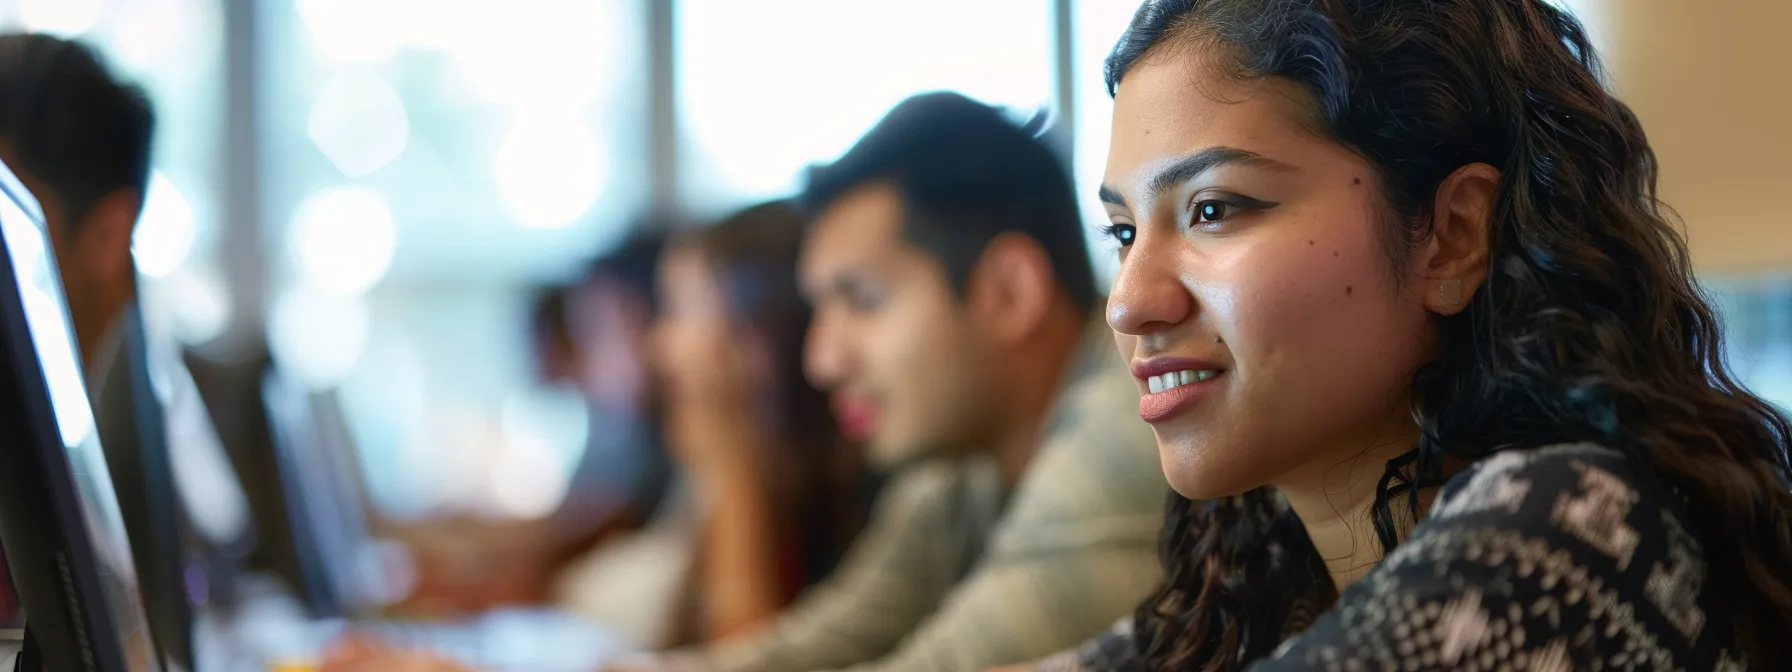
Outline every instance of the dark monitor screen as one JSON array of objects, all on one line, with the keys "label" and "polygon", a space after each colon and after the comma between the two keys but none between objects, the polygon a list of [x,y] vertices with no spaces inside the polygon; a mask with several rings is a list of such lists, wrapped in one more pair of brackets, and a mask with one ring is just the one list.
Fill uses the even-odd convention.
[{"label": "dark monitor screen", "polygon": [[161,669],[148,628],[128,538],[90,405],[56,266],[39,206],[10,170],[0,165],[0,239],[5,253],[0,255],[0,382],[0,431],[7,437],[0,477],[0,539],[9,551],[8,564],[34,634],[50,669],[134,672]]},{"label": "dark monitor screen", "polygon": [[294,556],[302,597],[315,618],[337,618],[356,615],[376,606],[367,565],[372,549],[356,485],[360,475],[346,466],[353,458],[340,417],[328,412],[318,397],[275,369],[264,375],[262,392],[269,420]]},{"label": "dark monitor screen", "polygon": [[178,495],[164,409],[153,387],[149,350],[141,310],[131,301],[115,327],[118,346],[114,352],[95,355],[87,379],[94,402],[96,425],[129,536],[153,638],[168,661],[187,669],[193,669],[192,613],[186,588],[185,552],[187,533]]},{"label": "dark monitor screen", "polygon": [[[0,633],[22,629],[24,615],[16,591],[12,586],[10,572],[7,568],[4,546],[0,546]],[[4,635],[0,634],[0,640],[7,639]]]}]

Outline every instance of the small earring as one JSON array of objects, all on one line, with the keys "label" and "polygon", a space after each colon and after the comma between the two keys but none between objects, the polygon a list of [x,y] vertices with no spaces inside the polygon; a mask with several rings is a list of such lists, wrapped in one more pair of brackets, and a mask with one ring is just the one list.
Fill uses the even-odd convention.
[{"label": "small earring", "polygon": [[1215,343],[1218,344],[1223,344],[1224,342],[1222,337],[1216,335],[1215,339]]},{"label": "small earring", "polygon": [[1451,278],[1441,281],[1438,287],[1441,301],[1449,307],[1457,307],[1461,305],[1463,299],[1462,294],[1462,281],[1458,278]]}]

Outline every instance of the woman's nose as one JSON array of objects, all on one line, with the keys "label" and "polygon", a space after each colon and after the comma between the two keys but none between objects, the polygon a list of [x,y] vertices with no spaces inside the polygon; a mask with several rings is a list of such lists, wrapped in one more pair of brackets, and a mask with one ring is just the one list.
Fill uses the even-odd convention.
[{"label": "woman's nose", "polygon": [[1122,264],[1109,296],[1107,319],[1112,329],[1121,334],[1142,336],[1168,329],[1189,319],[1194,307],[1194,300],[1176,272],[1174,251],[1135,245]]}]

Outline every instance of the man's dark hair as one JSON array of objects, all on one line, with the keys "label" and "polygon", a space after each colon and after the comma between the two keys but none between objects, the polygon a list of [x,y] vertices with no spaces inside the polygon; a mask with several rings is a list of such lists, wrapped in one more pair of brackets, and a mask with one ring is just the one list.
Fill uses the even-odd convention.
[{"label": "man's dark hair", "polygon": [[80,43],[38,34],[0,34],[0,137],[11,144],[17,168],[40,180],[51,193],[38,195],[46,200],[52,198],[67,212],[69,226],[77,226],[103,198],[121,189],[135,189],[141,198],[147,188],[151,167],[151,148],[155,122],[152,107],[143,90],[115,79],[92,49]]},{"label": "man's dark hair", "polygon": [[814,214],[855,189],[878,181],[890,184],[899,192],[905,211],[907,240],[939,257],[955,289],[963,291],[973,266],[991,240],[1005,232],[1021,233],[1038,241],[1046,252],[1055,275],[1069,297],[1080,305],[1093,305],[1098,297],[1072,183],[1064,166],[1046,144],[1006,118],[999,110],[954,93],[937,92],[917,95],[899,104],[835,163],[813,169],[801,201]]}]

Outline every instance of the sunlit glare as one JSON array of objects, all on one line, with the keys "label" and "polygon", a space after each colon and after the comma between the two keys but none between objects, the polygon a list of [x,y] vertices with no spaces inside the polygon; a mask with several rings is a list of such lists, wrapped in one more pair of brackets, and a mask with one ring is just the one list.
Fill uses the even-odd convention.
[{"label": "sunlit glare", "polygon": [[268,318],[268,335],[271,354],[277,363],[297,381],[312,390],[326,390],[334,387],[354,371],[366,344],[368,330],[366,308],[359,296],[326,293],[300,285],[287,290],[274,299]]},{"label": "sunlit glare", "polygon": [[308,125],[308,136],[344,175],[351,178],[364,176],[385,166],[402,154],[407,144],[410,128],[404,104],[392,87],[377,73],[365,68],[351,68],[333,75],[322,87],[310,110]]},{"label": "sunlit glare", "polygon": [[[462,510],[489,511],[494,505],[494,475],[498,470],[496,463],[504,450],[502,433],[491,419],[487,408],[463,401],[432,404],[427,436],[431,455],[427,470],[420,472],[433,489],[425,494],[434,506]],[[513,514],[498,512],[507,517]]]},{"label": "sunlit glare", "polygon": [[47,33],[68,37],[75,37],[89,30],[99,21],[105,3],[101,0],[20,0],[19,8],[25,25],[29,31]]},{"label": "sunlit glare", "polygon": [[71,448],[81,445],[91,435],[94,425],[89,405],[78,354],[62,299],[60,284],[47,257],[46,238],[9,199],[0,199],[0,207],[6,210],[0,220],[20,290],[26,321],[41,364],[63,442]]},{"label": "sunlit glare", "polygon": [[520,225],[532,228],[559,228],[570,224],[588,212],[597,200],[608,178],[607,152],[587,121],[570,114],[540,114],[519,116],[499,147],[494,163],[494,171],[499,191]]},{"label": "sunlit glare", "polygon": [[402,27],[408,16],[406,3],[396,0],[296,0],[296,12],[307,30],[318,54],[324,61],[369,63],[382,61],[393,54],[403,41]]},{"label": "sunlit glare", "polygon": [[322,191],[309,196],[299,207],[288,230],[290,250],[307,281],[322,290],[339,293],[359,293],[371,288],[384,276],[392,261],[396,242],[395,224],[387,201],[378,191],[364,187],[347,187]]},{"label": "sunlit glare", "polygon": [[356,371],[338,388],[346,423],[357,445],[366,448],[357,451],[372,499],[382,512],[400,518],[415,517],[437,502],[432,501],[434,453],[425,434],[427,371],[416,346],[407,338],[383,328],[374,334]]},{"label": "sunlit glare", "polygon": [[1027,114],[1051,100],[1050,4],[1029,0],[910,0],[906,2],[841,2],[837,0],[686,0],[677,4],[681,111],[697,155],[687,164],[698,182],[720,186],[741,197],[785,193],[798,186],[801,169],[808,164],[834,159],[900,99],[920,91],[950,89]]},{"label": "sunlit glare", "polygon": [[108,51],[117,57],[119,65],[138,75],[167,75],[178,69],[193,70],[201,57],[199,52],[216,46],[218,40],[216,8],[213,3],[200,0],[136,0],[113,7],[108,18]]},{"label": "sunlit glare", "polygon": [[507,433],[496,463],[490,474],[492,504],[500,514],[519,519],[539,518],[552,512],[565,497],[570,475],[551,439],[538,431],[513,435]]},{"label": "sunlit glare", "polygon": [[139,221],[133,236],[133,253],[139,272],[152,278],[166,277],[180,267],[190,253],[197,234],[197,223],[193,207],[179,189],[159,171],[151,175]]},{"label": "sunlit glare", "polygon": [[210,342],[223,334],[234,314],[229,291],[215,269],[188,267],[144,288],[146,297],[160,311],[166,311],[165,322],[175,338],[182,343],[196,345]]},{"label": "sunlit glare", "polygon": [[514,391],[505,397],[500,412],[501,428],[507,440],[539,435],[553,448],[568,477],[583,456],[587,443],[590,417],[586,403],[577,394],[563,390],[529,387]]},{"label": "sunlit glare", "polygon": [[459,33],[457,43],[450,46],[456,62],[477,93],[492,102],[527,108],[578,110],[594,102],[604,90],[604,72],[627,55],[616,53],[617,45],[627,43],[615,32],[621,23],[616,0],[569,2],[557,0],[510,0],[501,11],[472,11],[466,15],[479,17],[479,30]]}]

